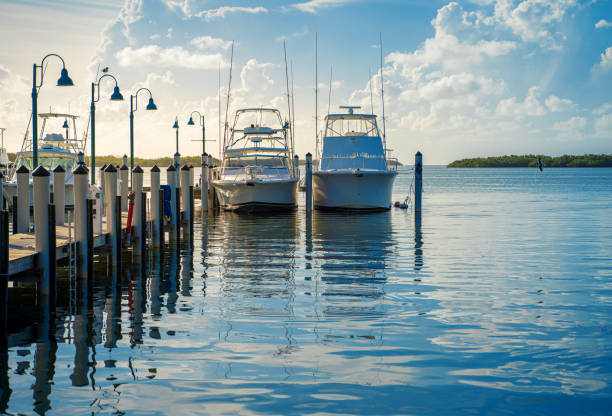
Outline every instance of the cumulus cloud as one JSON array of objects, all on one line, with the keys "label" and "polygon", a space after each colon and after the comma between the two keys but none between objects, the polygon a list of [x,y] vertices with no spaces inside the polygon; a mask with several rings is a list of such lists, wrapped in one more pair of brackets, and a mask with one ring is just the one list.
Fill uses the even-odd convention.
[{"label": "cumulus cloud", "polygon": [[595,28],[599,29],[608,28],[612,27],[612,22],[608,22],[607,20],[603,19],[602,19],[595,24]]},{"label": "cumulus cloud", "polygon": [[225,18],[227,14],[240,13],[256,14],[263,13],[267,13],[268,9],[262,6],[252,7],[226,6],[223,6],[218,8],[205,10],[199,12],[194,14],[194,16],[201,17],[208,21],[212,19],[219,18]]},{"label": "cumulus cloud", "polygon": [[338,6],[341,6],[354,0],[310,0],[308,1],[294,4],[290,6],[290,7],[306,13],[317,14],[320,9]]},{"label": "cumulus cloud", "polygon": [[226,40],[220,38],[216,38],[209,36],[202,36],[194,38],[189,43],[201,50],[226,50],[230,48],[232,44],[232,41]]},{"label": "cumulus cloud", "polygon": [[559,131],[557,138],[560,140],[570,140],[585,139],[585,129],[587,125],[587,121],[585,117],[576,116],[566,120],[557,122],[553,125],[553,129]]},{"label": "cumulus cloud", "polygon": [[511,116],[520,119],[530,116],[540,116],[547,113],[546,107],[538,100],[540,88],[536,86],[532,86],[529,90],[527,95],[522,102],[518,101],[515,96],[508,99],[502,100],[499,103],[496,110],[499,115],[506,116]]},{"label": "cumulus cloud", "polygon": [[551,49],[560,49],[559,39],[563,40],[564,37],[559,27],[567,13],[571,9],[578,6],[577,0],[525,0],[517,2],[513,0],[497,0],[494,7],[494,15],[495,19],[498,23],[507,27],[517,36],[523,41],[536,43],[543,47]]},{"label": "cumulus cloud", "polygon": [[560,112],[569,111],[573,109],[574,105],[572,101],[568,99],[562,99],[554,95],[551,95],[545,100],[545,104],[549,111],[554,112]]},{"label": "cumulus cloud", "polygon": [[171,66],[195,69],[217,69],[219,65],[226,68],[229,64],[221,54],[206,54],[191,52],[182,47],[178,46],[167,48],[163,48],[157,45],[148,45],[138,48],[127,47],[120,50],[114,55],[121,66],[134,66],[154,64],[158,66],[173,67]]},{"label": "cumulus cloud", "polygon": [[597,68],[603,71],[607,71],[611,69],[612,69],[612,46],[606,49],[600,56],[600,61],[598,65],[597,63]]}]

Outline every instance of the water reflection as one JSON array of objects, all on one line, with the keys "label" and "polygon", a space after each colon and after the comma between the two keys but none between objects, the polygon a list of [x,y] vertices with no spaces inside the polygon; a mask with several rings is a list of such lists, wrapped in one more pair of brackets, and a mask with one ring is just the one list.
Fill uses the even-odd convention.
[{"label": "water reflection", "polygon": [[320,271],[320,281],[323,282],[322,295],[330,299],[324,311],[325,316],[381,316],[385,314],[383,304],[364,301],[354,302],[354,298],[367,298],[375,301],[385,295],[384,285],[387,279],[386,262],[395,242],[392,232],[390,213],[346,214],[323,212],[314,212],[313,218],[314,251],[318,253],[317,266]]}]

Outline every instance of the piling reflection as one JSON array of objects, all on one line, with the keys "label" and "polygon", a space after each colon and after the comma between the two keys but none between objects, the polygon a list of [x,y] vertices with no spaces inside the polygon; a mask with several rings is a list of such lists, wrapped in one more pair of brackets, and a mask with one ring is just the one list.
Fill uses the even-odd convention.
[{"label": "piling reflection", "polygon": [[414,232],[415,236],[414,237],[415,246],[414,265],[415,263],[414,270],[419,272],[423,267],[423,240],[421,226],[421,212],[415,212]]}]

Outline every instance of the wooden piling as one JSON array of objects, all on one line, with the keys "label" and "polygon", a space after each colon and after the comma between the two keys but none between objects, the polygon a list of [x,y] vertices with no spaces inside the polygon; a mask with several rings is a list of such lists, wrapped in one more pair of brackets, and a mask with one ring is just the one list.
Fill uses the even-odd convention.
[{"label": "wooden piling", "polygon": [[176,228],[175,225],[178,221],[175,208],[177,203],[176,184],[176,179],[177,173],[176,169],[174,165],[170,165],[167,169],[166,176],[167,174],[167,185],[171,188],[170,202],[171,208],[170,223],[173,227],[172,226],[173,231]]},{"label": "wooden piling", "polygon": [[422,198],[422,175],[423,165],[422,158],[422,154],[419,150],[415,156],[415,193],[414,206],[415,212],[421,212]]},{"label": "wooden piling", "polygon": [[65,221],[65,176],[66,172],[64,168],[59,164],[53,171],[53,188],[54,198],[53,203],[55,207],[55,215],[56,225],[64,225]]},{"label": "wooden piling", "polygon": [[18,216],[18,233],[26,233],[29,231],[30,223],[30,191],[29,170],[23,165],[16,171],[17,179],[17,191],[18,201],[17,210],[22,214]]},{"label": "wooden piling", "polygon": [[142,197],[143,181],[143,169],[136,165],[132,172],[134,199],[134,207],[132,217],[132,237],[137,241],[136,250],[137,254],[141,254],[140,248],[141,246],[141,241],[144,237],[143,228],[144,223],[142,218],[143,206],[145,202]]},{"label": "wooden piling", "polygon": [[57,290],[56,279],[57,257],[57,249],[56,226],[57,222],[56,215],[56,208],[55,204],[49,204],[48,209],[49,238],[48,242],[49,248],[49,262],[48,266],[49,270],[49,297],[52,301],[52,304],[55,305]]},{"label": "wooden piling", "polygon": [[208,208],[208,156],[205,152],[201,157],[201,215],[203,216],[207,214]]},{"label": "wooden piling", "polygon": [[74,210],[75,240],[77,244],[77,274],[81,277],[87,276],[89,267],[88,262],[88,255],[89,249],[88,245],[87,214],[88,178],[89,171],[86,166],[82,164],[77,167],[73,172],[74,183],[73,187],[74,191]]},{"label": "wooden piling", "polygon": [[181,168],[180,175],[181,198],[182,214],[182,222],[187,224],[190,220],[190,212],[189,214],[190,206],[189,196],[190,176],[189,168],[186,164]]},{"label": "wooden piling", "polygon": [[40,279],[38,287],[40,295],[50,295],[51,290],[50,285],[51,274],[50,271],[50,243],[49,203],[50,183],[50,174],[43,166],[39,166],[32,174],[33,183],[34,215],[35,247],[37,254],[37,267],[40,271]]},{"label": "wooden piling", "polygon": [[129,169],[125,163],[119,168],[120,174],[120,185],[121,205],[121,209],[124,213],[128,211],[128,192],[129,186],[128,182],[129,178]]},{"label": "wooden piling", "polygon": [[[104,193],[106,202],[105,213],[106,211],[106,223],[107,227],[106,231],[110,233],[111,253],[111,265],[116,266],[118,263],[118,259],[121,248],[121,242],[120,238],[121,230],[121,196],[117,197],[117,169],[111,164],[105,168],[104,175],[104,181],[106,189]],[[117,200],[119,203],[118,205],[119,217],[117,217]],[[118,232],[120,236],[116,236]]]},{"label": "wooden piling", "polygon": [[150,183],[151,223],[151,234],[153,246],[157,247],[160,243],[160,239],[158,235],[160,231],[160,223],[162,219],[162,215],[160,215],[160,204],[163,204],[163,200],[160,200],[160,170],[156,165],[151,168],[150,175]]},{"label": "wooden piling", "polygon": [[305,186],[306,190],[305,194],[306,204],[306,208],[307,212],[312,211],[312,202],[313,204],[312,195],[312,155],[309,151],[306,155],[306,161]]}]

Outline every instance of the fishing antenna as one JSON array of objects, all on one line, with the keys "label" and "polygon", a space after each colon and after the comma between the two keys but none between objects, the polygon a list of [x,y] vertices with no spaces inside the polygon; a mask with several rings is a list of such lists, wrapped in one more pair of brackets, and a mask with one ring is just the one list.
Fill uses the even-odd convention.
[{"label": "fishing antenna", "polygon": [[224,147],[226,144],[228,125],[228,114],[230,101],[231,91],[232,73],[233,67],[234,45],[234,41],[232,41],[231,57],[230,64],[230,68],[228,86],[227,99],[226,103],[225,116],[224,141]]},{"label": "fishing antenna", "polygon": [[331,102],[332,90],[333,72],[333,67],[334,66],[330,67],[330,82],[329,87],[328,104],[328,108],[327,112],[329,115],[330,111]]},{"label": "fishing antenna", "polygon": [[[287,58],[286,51],[286,43],[287,42],[283,41],[284,55],[285,66],[286,78],[286,84],[288,112],[288,118],[290,123],[292,124],[292,115],[290,99],[289,79],[288,72]],[[291,139],[293,136],[293,127],[291,124]]]},{"label": "fishing antenna", "polygon": [[219,155],[221,155],[222,154],[221,149],[222,143],[221,139],[222,135],[222,129],[221,106],[221,66],[219,62],[218,69],[218,137]]},{"label": "fishing antenna", "polygon": [[382,38],[382,34],[380,31],[379,35],[380,47],[380,64],[381,86],[381,93],[382,109],[383,131],[383,138],[385,153],[386,155],[386,124],[385,113],[384,90],[383,67],[383,61]]},{"label": "fishing antenna", "polygon": [[371,110],[371,114],[374,114],[373,103],[373,96],[372,81],[371,70],[369,67],[369,86],[370,92]]},{"label": "fishing antenna", "polygon": [[319,134],[318,127],[318,34],[319,33],[315,32],[315,147],[316,145],[315,153],[315,157],[318,158],[318,147],[319,139],[318,132]]},{"label": "fishing antenna", "polygon": [[294,81],[293,68],[293,64],[291,60],[291,92],[292,114],[292,121],[291,136],[292,144],[291,142],[292,148],[292,155],[293,157],[294,149],[294,131],[295,121],[294,92]]}]

